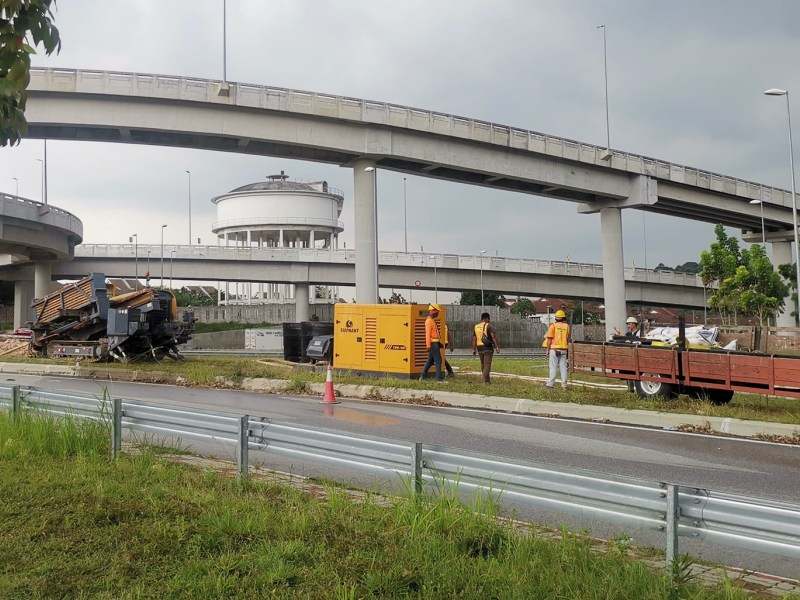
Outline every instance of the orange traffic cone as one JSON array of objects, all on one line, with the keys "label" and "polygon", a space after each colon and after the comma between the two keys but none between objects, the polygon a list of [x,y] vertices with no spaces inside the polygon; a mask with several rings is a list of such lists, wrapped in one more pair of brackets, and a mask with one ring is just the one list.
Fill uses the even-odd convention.
[{"label": "orange traffic cone", "polygon": [[327,375],[326,379],[324,396],[322,402],[325,404],[337,404],[340,402],[336,399],[333,384],[332,370],[332,366],[329,364],[327,368]]}]

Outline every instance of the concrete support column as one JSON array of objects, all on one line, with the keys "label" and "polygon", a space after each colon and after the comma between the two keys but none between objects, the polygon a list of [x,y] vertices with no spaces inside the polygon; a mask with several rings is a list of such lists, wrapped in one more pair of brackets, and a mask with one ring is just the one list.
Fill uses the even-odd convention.
[{"label": "concrete support column", "polygon": [[284,233],[283,229],[279,229],[278,247],[284,247]]},{"label": "concrete support column", "polygon": [[26,322],[32,318],[30,307],[34,296],[34,284],[30,281],[16,281],[14,289],[14,327],[16,328],[24,326]]},{"label": "concrete support column", "polygon": [[378,300],[378,243],[376,225],[376,213],[377,209],[375,193],[375,183],[376,171],[366,172],[365,168],[376,166],[374,161],[362,159],[354,162],[354,213],[355,235],[355,274],[356,302],[366,304],[376,304]]},{"label": "concrete support column", "polygon": [[600,210],[603,266],[603,288],[604,294],[606,339],[612,335],[615,327],[622,329],[626,318],[624,267],[622,229],[621,209],[608,207]]},{"label": "concrete support column", "polygon": [[[773,264],[775,268],[782,264],[793,264],[794,260],[792,250],[792,241],[777,241],[772,243]],[[777,327],[796,327],[796,320],[791,314],[795,309],[792,301],[791,294],[785,300],[785,305],[783,311],[777,315]]]},{"label": "concrete support column", "polygon": [[335,234],[331,233],[329,237],[328,247],[332,250],[336,249],[335,248]]},{"label": "concrete support column", "polygon": [[298,322],[308,321],[310,318],[309,293],[309,284],[305,283],[301,283],[299,284],[295,284],[295,304],[296,308],[295,321]]},{"label": "concrete support column", "polygon": [[312,229],[309,234],[309,248],[314,248],[315,246],[315,233],[313,229]]},{"label": "concrete support column", "polygon": [[49,293],[52,289],[52,272],[53,264],[49,261],[40,261],[35,263],[34,268],[34,298],[40,298]]}]

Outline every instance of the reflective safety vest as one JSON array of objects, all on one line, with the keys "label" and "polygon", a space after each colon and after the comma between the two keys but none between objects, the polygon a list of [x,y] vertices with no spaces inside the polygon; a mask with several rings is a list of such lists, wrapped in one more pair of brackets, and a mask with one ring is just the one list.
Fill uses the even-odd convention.
[{"label": "reflective safety vest", "polygon": [[427,316],[425,323],[426,347],[430,348],[432,342],[440,342],[440,335],[438,327],[436,322],[432,316]]},{"label": "reflective safety vest", "polygon": [[569,339],[569,325],[564,322],[557,321],[557,322],[551,324],[547,332],[546,337],[552,339],[550,346],[551,349],[562,350],[568,349]]},{"label": "reflective safety vest", "polygon": [[491,338],[489,330],[489,323],[479,322],[474,327],[474,332],[477,342],[477,346],[481,347],[485,345],[482,340],[484,336]]}]

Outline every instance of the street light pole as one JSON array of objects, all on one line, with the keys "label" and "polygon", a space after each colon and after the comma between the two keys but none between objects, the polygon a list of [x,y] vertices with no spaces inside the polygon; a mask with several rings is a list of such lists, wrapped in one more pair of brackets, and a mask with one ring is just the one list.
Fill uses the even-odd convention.
[{"label": "street light pole", "polygon": [[603,157],[606,161],[611,158],[610,143],[610,125],[609,114],[608,91],[607,62],[607,51],[606,28],[605,24],[595,27],[603,30],[604,54],[604,69],[605,91],[605,97],[607,140],[607,154]]},{"label": "street light pole", "polygon": [[749,204],[756,204],[760,205],[761,224],[762,232],[762,244],[765,248],[766,241],[765,240],[765,224],[764,217],[763,200],[751,200]]},{"label": "street light pole", "polygon": [[227,83],[227,19],[226,0],[223,0],[223,81]]},{"label": "street light pole", "polygon": [[435,291],[435,301],[438,305],[438,280],[437,267],[436,256],[434,255],[430,255],[429,258],[434,261],[434,269]]},{"label": "street light pole", "polygon": [[44,159],[35,159],[41,163],[41,195],[42,203],[45,203],[45,177],[44,172],[45,174]]},{"label": "street light pole", "polygon": [[167,224],[163,224],[161,227],[161,250],[160,254],[161,260],[161,287],[164,288],[164,230],[167,226]]},{"label": "street light pole", "polygon": [[174,256],[176,252],[177,251],[173,249],[172,251],[171,249],[170,268],[170,290],[174,289],[173,288],[173,266]]},{"label": "street light pole", "polygon": [[16,182],[16,191],[15,193],[16,197],[19,197],[19,181],[17,177],[15,177],[11,178]]},{"label": "street light pole", "polygon": [[192,217],[191,206],[192,202],[191,189],[191,173],[189,170],[185,170],[188,176],[188,222],[189,242],[189,246],[193,245],[192,244]]},{"label": "street light pole", "polygon": [[403,181],[403,195],[404,217],[404,252],[408,254],[407,229],[407,202],[406,183],[406,179],[404,176]]},{"label": "street light pole", "polygon": [[485,307],[484,300],[483,276],[483,257],[486,253],[486,250],[480,250],[480,277],[481,299],[481,309],[483,313]]},{"label": "street light pole", "polygon": [[47,176],[47,139],[44,140],[43,163],[43,202],[46,206],[48,203],[48,199]]},{"label": "street light pole", "polygon": [[800,234],[798,234],[798,220],[796,194],[795,174],[793,154],[793,141],[791,123],[791,117],[789,97],[789,91],[775,88],[765,90],[764,94],[772,96],[786,96],[786,102],[789,139],[789,148],[791,179],[792,208],[794,231],[794,250],[797,282],[795,287],[798,292],[798,305],[800,305]]},{"label": "street light pole", "polygon": [[135,233],[130,236],[129,241],[134,243],[135,263],[135,269],[136,289],[139,290],[138,269],[138,234]]}]

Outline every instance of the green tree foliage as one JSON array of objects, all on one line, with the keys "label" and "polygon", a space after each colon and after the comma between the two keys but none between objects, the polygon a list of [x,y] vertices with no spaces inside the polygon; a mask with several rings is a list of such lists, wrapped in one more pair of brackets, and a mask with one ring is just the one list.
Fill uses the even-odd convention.
[{"label": "green tree foliage", "polygon": [[408,304],[407,300],[398,292],[393,292],[387,302],[389,304]]},{"label": "green tree foliage", "polygon": [[536,309],[534,303],[530,299],[526,298],[519,298],[516,302],[511,308],[511,313],[520,315],[525,318],[536,313]]},{"label": "green tree foliage", "polygon": [[689,261],[684,263],[673,268],[665,265],[661,263],[654,269],[657,271],[672,271],[678,273],[697,274],[700,272],[701,266],[698,262]]},{"label": "green tree foliage", "polygon": [[797,319],[798,315],[797,304],[798,297],[797,288],[797,280],[796,267],[794,263],[789,263],[787,264],[782,264],[778,266],[778,271],[788,284],[790,290],[793,290],[792,295],[792,305],[796,308],[790,314]]},{"label": "green tree foliage", "polygon": [[712,243],[710,249],[701,253],[700,268],[700,275],[705,285],[716,288],[708,299],[709,307],[718,311],[723,323],[735,322],[737,315],[755,316],[762,325],[770,318],[774,317],[784,305],[784,299],[790,290],[779,274],[775,272],[763,246],[755,244],[746,249],[741,250],[737,239],[726,234],[722,225],[718,224],[715,228],[716,241]]},{"label": "green tree foliage", "polygon": [[[461,294],[459,304],[464,305],[481,305],[481,294],[480,290],[476,291],[473,290],[461,291]],[[500,301],[503,297],[500,292],[494,291],[484,290],[483,296],[484,298],[484,306],[500,306],[502,305]]]},{"label": "green tree foliage", "polygon": [[742,312],[757,317],[760,324],[764,325],[769,318],[774,318],[784,305],[784,298],[789,294],[789,288],[782,279],[779,273],[775,272],[763,246],[755,243],[749,248],[742,251],[742,263],[737,269],[731,281],[727,280],[723,282],[722,287],[730,287],[737,290],[739,306]]},{"label": "green tree foliage", "polygon": [[214,306],[217,304],[216,299],[211,298],[204,294],[184,287],[179,289],[171,289],[167,287],[162,288],[157,286],[153,288],[159,290],[161,289],[172,292],[175,296],[178,307],[193,306]]},{"label": "green tree foliage", "polygon": [[59,51],[61,44],[58,30],[52,23],[53,16],[50,7],[55,4],[55,0],[0,0],[0,146],[15,145],[27,131],[27,122],[24,115],[27,95],[26,91],[30,81],[30,58],[35,52],[35,47],[41,45],[48,55]]}]

